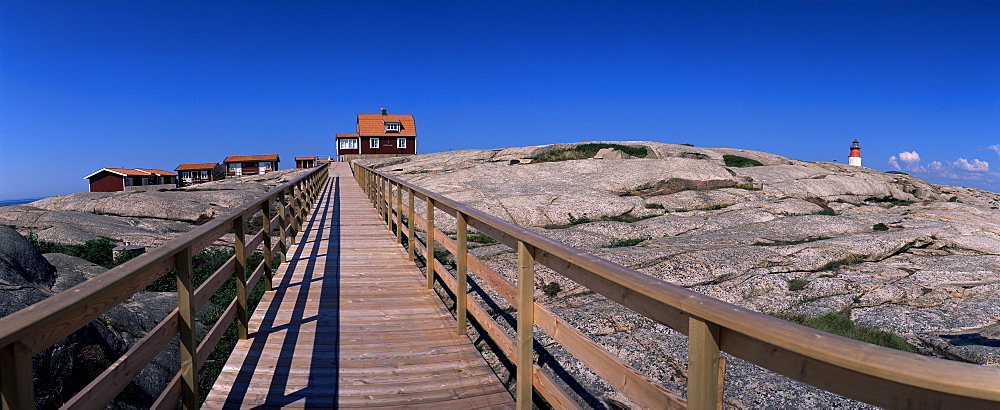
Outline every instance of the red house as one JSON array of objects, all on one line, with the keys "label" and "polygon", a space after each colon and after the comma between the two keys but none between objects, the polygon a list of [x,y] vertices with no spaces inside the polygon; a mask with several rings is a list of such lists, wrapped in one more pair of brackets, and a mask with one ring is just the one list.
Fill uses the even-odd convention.
[{"label": "red house", "polygon": [[295,157],[296,164],[296,168],[311,168],[315,167],[316,157]]},{"label": "red house", "polygon": [[254,155],[232,156],[227,157],[224,161],[226,176],[232,177],[234,176],[255,175],[267,173],[278,169],[278,164],[280,161],[278,154],[268,154],[264,155]]},{"label": "red house", "polygon": [[179,174],[178,185],[183,186],[223,179],[225,175],[223,165],[216,162],[211,163],[201,163],[183,164],[174,169]]},{"label": "red house", "polygon": [[166,171],[154,169],[103,168],[83,178],[89,180],[90,192],[105,192],[128,191],[150,189],[173,188],[177,186],[176,174]]},{"label": "red house", "polygon": [[357,133],[336,133],[338,161],[348,161],[359,158],[371,158],[390,157],[416,154],[416,130],[413,115],[389,114],[383,108],[381,114],[358,114],[356,123]]}]

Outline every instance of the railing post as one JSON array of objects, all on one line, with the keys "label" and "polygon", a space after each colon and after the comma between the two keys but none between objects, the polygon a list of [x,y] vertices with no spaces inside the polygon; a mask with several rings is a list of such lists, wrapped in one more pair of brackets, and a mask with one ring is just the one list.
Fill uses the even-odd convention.
[{"label": "railing post", "polygon": [[402,208],[403,210],[402,201],[402,184],[396,184],[396,197],[397,201],[396,212],[396,240],[397,244],[401,244],[402,238],[402,229],[403,217]]},{"label": "railing post", "polygon": [[427,222],[426,229],[426,240],[425,255],[427,279],[427,289],[433,289],[434,273],[434,235],[434,231],[435,227],[434,222],[434,200],[428,196],[426,198],[426,218]]},{"label": "railing post", "polygon": [[180,355],[181,361],[181,387],[183,409],[198,409],[198,386],[197,375],[198,371],[196,362],[197,352],[197,343],[195,331],[195,310],[193,304],[194,288],[193,277],[192,256],[190,247],[186,247],[175,256],[177,290],[178,296],[179,322]]},{"label": "railing post", "polygon": [[272,263],[272,232],[270,220],[271,222],[271,198],[269,198],[264,201],[262,209],[263,219],[263,224],[262,228],[263,234],[263,245],[264,265],[265,269],[264,276],[264,291],[271,291],[272,289],[273,268]]},{"label": "railing post", "polygon": [[517,328],[516,385],[516,405],[518,409],[532,409],[532,404],[533,343],[534,307],[533,295],[534,291],[534,250],[532,246],[527,244],[522,241],[518,241],[517,249],[518,255],[518,271]]},{"label": "railing post", "polygon": [[719,326],[692,315],[689,319],[688,374],[688,385],[687,390],[688,408],[693,409],[713,410],[717,408],[719,395],[718,387],[719,381]]},{"label": "railing post", "polygon": [[388,178],[383,177],[383,188],[384,208],[385,212],[384,217],[387,225],[387,229],[392,230],[391,224],[392,206],[391,200],[392,196],[391,189],[391,181],[388,180]]},{"label": "railing post", "polygon": [[32,356],[30,347],[22,341],[16,341],[0,349],[0,404],[3,410],[14,409],[29,409],[34,407],[34,392]]},{"label": "railing post", "polygon": [[281,263],[287,263],[287,256],[286,256],[288,248],[286,226],[286,217],[287,207],[285,194],[285,190],[281,190],[278,195],[279,217],[278,227],[279,231],[279,239],[280,243],[279,247],[280,259]]},{"label": "railing post", "polygon": [[292,231],[290,237],[291,244],[294,245],[297,243],[297,234],[299,231],[301,218],[300,214],[301,202],[301,196],[302,192],[301,185],[297,184],[292,187],[292,198],[291,223]]},{"label": "railing post", "polygon": [[463,336],[466,332],[467,286],[467,216],[460,212],[456,212],[456,228],[457,232],[456,243],[457,247],[456,256],[456,274],[457,278],[456,301],[457,333]]},{"label": "railing post", "polygon": [[246,284],[247,280],[246,267],[244,220],[244,215],[239,215],[234,220],[234,228],[235,272],[237,293],[236,314],[236,321],[238,324],[238,335],[240,340],[246,340],[248,331],[247,328],[248,321],[247,314],[247,295]]},{"label": "railing post", "polygon": [[409,195],[408,204],[408,244],[408,257],[411,262],[415,260],[415,196],[412,188],[408,188]]}]

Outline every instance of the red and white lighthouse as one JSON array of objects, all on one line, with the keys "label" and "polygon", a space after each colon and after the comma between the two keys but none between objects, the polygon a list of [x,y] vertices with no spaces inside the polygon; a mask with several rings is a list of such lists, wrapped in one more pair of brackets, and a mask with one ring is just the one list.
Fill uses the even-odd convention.
[{"label": "red and white lighthouse", "polygon": [[862,160],[860,152],[861,147],[860,146],[858,140],[855,139],[852,144],[850,148],[850,154],[848,160],[848,165],[855,166],[862,166]]}]

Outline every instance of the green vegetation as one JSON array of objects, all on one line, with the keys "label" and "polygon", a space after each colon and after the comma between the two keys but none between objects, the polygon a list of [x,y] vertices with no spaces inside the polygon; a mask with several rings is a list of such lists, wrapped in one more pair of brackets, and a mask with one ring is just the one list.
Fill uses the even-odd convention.
[{"label": "green vegetation", "polygon": [[803,289],[807,286],[809,282],[803,279],[788,279],[787,282],[789,291],[798,291]]},{"label": "green vegetation", "polygon": [[[217,378],[238,340],[237,325],[234,321],[224,333],[222,338],[199,371],[199,387],[203,401]],[[193,279],[196,287],[202,284],[235,253],[231,248],[204,249],[192,257]],[[235,274],[233,275],[211,296],[210,301],[213,306],[209,311],[200,317],[203,324],[210,328],[219,320],[231,301],[235,299],[237,291]],[[145,287],[143,291],[176,292],[176,270],[172,270]],[[264,293],[263,277],[248,295],[248,314],[252,314]],[[245,271],[248,278],[263,260],[262,252],[254,252],[247,257]],[[271,265],[276,267],[280,262],[279,258],[274,258]]]},{"label": "green vegetation", "polygon": [[606,148],[613,148],[633,157],[640,158],[645,158],[648,154],[647,147],[635,147],[616,144],[603,144],[590,143],[579,145],[570,149],[551,151],[540,154],[533,158],[533,163],[552,162],[592,158],[596,155],[599,150]]},{"label": "green vegetation", "polygon": [[562,290],[560,284],[557,282],[550,282],[543,285],[541,288],[544,294],[550,298],[554,297]]},{"label": "green vegetation", "polygon": [[696,147],[692,144],[688,143],[684,143],[682,144],[678,144],[681,145],[691,147]]},{"label": "green vegetation", "polygon": [[658,203],[646,203],[645,206],[646,209],[663,209],[666,207],[662,204]]},{"label": "green vegetation", "polygon": [[499,243],[498,241],[484,234],[480,233],[474,234],[467,234],[467,241],[471,242],[475,242],[484,245],[489,245]]},{"label": "green vegetation", "polygon": [[625,247],[634,246],[639,244],[651,238],[647,236],[645,237],[634,238],[628,239],[618,239],[613,241],[608,245],[604,247],[608,248]]},{"label": "green vegetation", "polygon": [[817,215],[835,216],[838,214],[832,209],[824,209],[815,213]]},{"label": "green vegetation", "polygon": [[756,160],[736,155],[722,155],[726,166],[733,167],[743,167],[762,166],[763,164]]},{"label": "green vegetation", "polygon": [[580,217],[576,217],[572,213],[568,213],[568,224],[549,224],[542,227],[546,229],[564,229],[575,225],[592,222],[603,221],[609,221],[631,223],[638,221],[655,217],[659,215],[636,216],[630,213],[626,213],[621,215],[609,216],[604,216],[598,219],[593,219],[584,214]]},{"label": "green vegetation", "polygon": [[107,238],[101,238],[88,241],[81,245],[63,245],[38,239],[37,235],[33,232],[29,232],[24,238],[41,253],[60,253],[81,258],[96,264],[107,268],[111,268],[132,258],[135,255],[119,258],[123,260],[115,260],[112,256],[112,249],[118,245],[117,242]]},{"label": "green vegetation", "polygon": [[873,225],[872,229],[876,231],[885,231],[889,230],[889,228],[886,224],[882,223],[878,223],[874,225]]},{"label": "green vegetation", "polygon": [[854,324],[847,314],[832,312],[818,317],[810,317],[780,314],[774,316],[785,320],[822,331],[881,346],[908,352],[917,352],[914,348],[899,336],[891,333]]},{"label": "green vegetation", "polygon": [[899,171],[886,171],[885,173],[891,174],[908,175],[907,173]]}]

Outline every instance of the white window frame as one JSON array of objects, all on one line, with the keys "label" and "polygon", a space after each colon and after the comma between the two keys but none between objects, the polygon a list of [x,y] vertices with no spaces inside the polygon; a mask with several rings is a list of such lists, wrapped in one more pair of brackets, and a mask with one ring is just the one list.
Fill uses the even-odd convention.
[{"label": "white window frame", "polygon": [[407,144],[406,143],[406,138],[397,138],[396,144],[398,149],[405,149]]},{"label": "white window frame", "polygon": [[370,142],[369,147],[372,149],[378,149],[380,145],[379,146],[380,143],[379,138],[370,138]]},{"label": "white window frame", "polygon": [[200,170],[200,175],[201,179],[208,179],[208,171],[206,170],[202,170],[201,172]]},{"label": "white window frame", "polygon": [[340,150],[357,149],[358,147],[358,140],[356,139],[350,138],[352,139],[341,139],[340,142]]},{"label": "white window frame", "polygon": [[385,122],[384,125],[385,129],[384,127],[385,132],[396,132],[396,133],[400,132],[401,128],[401,123],[397,122]]}]

